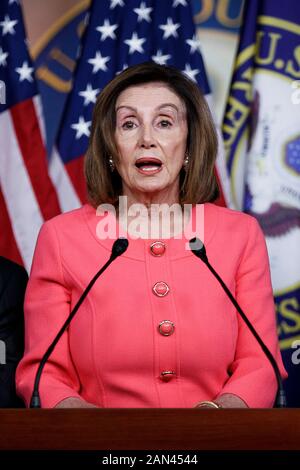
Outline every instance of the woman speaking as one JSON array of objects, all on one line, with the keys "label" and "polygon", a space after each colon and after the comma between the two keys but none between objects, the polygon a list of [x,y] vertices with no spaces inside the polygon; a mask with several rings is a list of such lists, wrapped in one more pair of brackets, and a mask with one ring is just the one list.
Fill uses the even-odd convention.
[{"label": "woman speaking", "polygon": [[95,273],[108,261],[114,241],[122,234],[129,240],[128,249],[110,265],[94,285],[45,365],[40,383],[41,407],[167,408],[216,407],[272,407],[276,396],[276,377],[268,359],[218,282],[204,263],[193,254],[188,243],[192,233],[203,241],[209,260],[229,289],[274,357],[282,377],[286,377],[278,346],[274,305],[266,244],[256,219],[246,214],[217,206],[213,202],[218,195],[214,169],[217,147],[216,131],[206,102],[196,84],[176,69],[151,63],[145,63],[127,69],[117,76],[102,90],[95,105],[90,142],[85,161],[85,174],[90,202],[79,209],[58,216],[44,223],[39,235],[25,300],[25,354],[17,370],[17,389],[20,396],[29,404],[36,372],[42,357]]}]

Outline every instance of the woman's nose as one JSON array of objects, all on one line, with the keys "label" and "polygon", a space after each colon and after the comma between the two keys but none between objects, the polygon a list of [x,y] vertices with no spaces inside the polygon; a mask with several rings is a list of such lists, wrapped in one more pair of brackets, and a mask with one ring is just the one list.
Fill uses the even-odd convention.
[{"label": "woman's nose", "polygon": [[142,127],[141,125],[140,142],[140,146],[145,147],[151,147],[155,146],[155,140],[153,134],[153,130],[151,125],[143,125]]}]

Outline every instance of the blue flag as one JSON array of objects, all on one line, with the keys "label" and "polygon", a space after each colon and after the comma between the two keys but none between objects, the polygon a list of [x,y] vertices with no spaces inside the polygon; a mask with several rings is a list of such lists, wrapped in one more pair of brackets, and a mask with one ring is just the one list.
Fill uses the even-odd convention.
[{"label": "blue flag", "polygon": [[223,124],[223,133],[227,156],[227,163],[230,174],[233,198],[238,208],[255,216],[260,223],[265,235],[270,261],[272,281],[277,314],[279,339],[285,367],[290,375],[285,384],[289,406],[300,406],[300,2],[296,0],[252,0],[245,3],[244,18],[231,87]]}]

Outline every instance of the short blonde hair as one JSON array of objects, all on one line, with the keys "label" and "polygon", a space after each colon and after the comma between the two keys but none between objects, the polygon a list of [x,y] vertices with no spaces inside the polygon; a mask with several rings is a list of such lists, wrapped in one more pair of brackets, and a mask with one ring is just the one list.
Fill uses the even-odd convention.
[{"label": "short blonde hair", "polygon": [[95,208],[102,203],[118,204],[118,198],[122,193],[122,180],[117,170],[111,172],[109,167],[108,160],[110,156],[118,163],[118,154],[115,139],[116,115],[115,107],[117,99],[121,92],[130,86],[154,82],[163,82],[185,103],[187,114],[188,135],[187,140],[187,151],[189,155],[188,171],[180,170],[180,204],[193,204],[213,201],[220,195],[214,169],[217,154],[218,140],[213,120],[205,98],[197,85],[179,70],[173,67],[159,65],[153,62],[147,62],[127,68],[106,85],[99,95],[94,108],[91,133],[88,149],[85,158],[84,168],[89,200]]}]

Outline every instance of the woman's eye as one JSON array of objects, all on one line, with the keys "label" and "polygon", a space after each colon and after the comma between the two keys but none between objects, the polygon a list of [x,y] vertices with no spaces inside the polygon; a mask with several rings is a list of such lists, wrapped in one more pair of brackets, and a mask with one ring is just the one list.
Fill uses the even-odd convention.
[{"label": "woman's eye", "polygon": [[122,126],[123,129],[132,129],[134,128],[136,124],[132,121],[127,121],[123,123]]},{"label": "woman's eye", "polygon": [[168,120],[161,120],[159,123],[160,126],[164,128],[171,127],[172,125],[172,123]]}]

